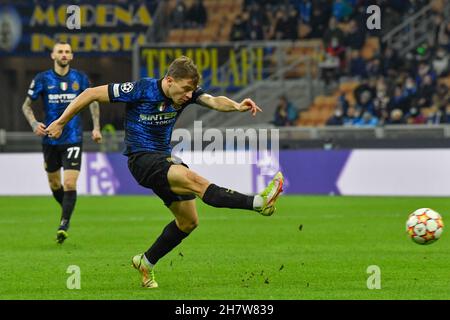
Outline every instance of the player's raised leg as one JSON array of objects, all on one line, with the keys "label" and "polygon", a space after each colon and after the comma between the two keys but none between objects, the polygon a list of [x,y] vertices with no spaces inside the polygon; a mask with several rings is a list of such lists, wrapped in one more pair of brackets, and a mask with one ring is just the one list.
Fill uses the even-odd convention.
[{"label": "player's raised leg", "polygon": [[77,193],[76,186],[79,174],[79,170],[64,170],[64,181],[63,185],[64,189],[64,193],[62,205],[62,213],[61,218],[60,225],[57,232],[57,242],[62,243],[68,236],[67,230],[69,229],[70,224],[70,220],[76,203],[77,197]]},{"label": "player's raised leg", "polygon": [[245,195],[236,191],[215,185],[191,170],[181,165],[172,165],[168,172],[168,179],[171,189],[174,193],[182,195],[193,193],[202,199],[207,204],[216,207],[221,207],[241,209],[253,210],[267,216],[272,214],[275,210],[275,202],[282,191],[283,181],[283,176],[281,172],[277,173],[273,179],[261,194],[253,196]]},{"label": "player's raised leg", "polygon": [[158,287],[153,270],[154,265],[164,256],[174,248],[196,228],[198,224],[198,216],[195,203],[195,200],[187,200],[185,201],[173,201],[169,208],[176,218],[166,226],[161,234],[151,247],[145,253],[134,256],[132,260],[133,267],[137,269],[142,274],[142,287],[153,288]]}]

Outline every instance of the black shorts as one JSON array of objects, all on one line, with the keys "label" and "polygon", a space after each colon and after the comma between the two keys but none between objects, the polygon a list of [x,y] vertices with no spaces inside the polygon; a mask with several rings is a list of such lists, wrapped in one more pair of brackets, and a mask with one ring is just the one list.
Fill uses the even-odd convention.
[{"label": "black shorts", "polygon": [[172,202],[177,201],[191,200],[195,199],[195,195],[179,195],[174,193],[170,188],[167,176],[168,171],[171,165],[178,164],[184,165],[185,167],[189,167],[179,159],[173,158],[170,154],[159,152],[138,152],[128,156],[128,167],[133,176],[141,186],[152,189],[164,202],[164,203],[168,208]]},{"label": "black shorts", "polygon": [[44,164],[46,172],[54,172],[58,170],[62,167],[66,170],[75,170],[80,171],[81,166],[82,152],[82,143],[74,143],[76,144],[56,145],[52,145],[44,144],[42,145],[44,157]]}]

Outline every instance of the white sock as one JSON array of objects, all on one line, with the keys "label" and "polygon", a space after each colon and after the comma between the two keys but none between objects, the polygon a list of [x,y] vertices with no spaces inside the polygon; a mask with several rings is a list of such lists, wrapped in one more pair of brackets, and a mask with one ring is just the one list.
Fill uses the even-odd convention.
[{"label": "white sock", "polygon": [[254,197],[253,204],[253,208],[256,209],[260,209],[264,204],[263,198],[259,195],[255,195]]},{"label": "white sock", "polygon": [[150,263],[144,253],[143,258],[145,261],[150,267],[151,268],[155,267],[154,266],[154,265]]}]

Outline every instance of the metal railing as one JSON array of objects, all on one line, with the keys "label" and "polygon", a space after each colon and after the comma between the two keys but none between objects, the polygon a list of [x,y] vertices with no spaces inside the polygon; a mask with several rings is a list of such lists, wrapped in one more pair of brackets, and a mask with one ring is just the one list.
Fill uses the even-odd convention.
[{"label": "metal railing", "polygon": [[[432,4],[428,4],[416,13],[409,17],[382,37],[382,41],[387,44],[388,47],[391,47],[397,50],[400,56],[404,55],[412,49],[426,42],[430,42],[433,36],[433,25],[434,25],[432,17],[434,13]],[[444,19],[448,21],[450,14],[450,2],[446,1],[445,0],[443,12]]]}]

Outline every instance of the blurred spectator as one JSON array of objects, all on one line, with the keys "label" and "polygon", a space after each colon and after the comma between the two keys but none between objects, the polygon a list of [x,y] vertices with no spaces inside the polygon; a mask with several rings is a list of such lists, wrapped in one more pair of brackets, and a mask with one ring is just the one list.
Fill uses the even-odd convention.
[{"label": "blurred spectator", "polygon": [[344,112],[341,107],[336,107],[336,108],[333,115],[327,120],[326,125],[328,126],[343,125],[344,123]]},{"label": "blurred spectator", "polygon": [[347,113],[344,118],[344,126],[353,126],[353,124],[359,120],[361,114],[360,111],[355,108],[351,106],[348,110]]},{"label": "blurred spectator", "polygon": [[362,95],[366,92],[370,93],[369,94],[369,99],[373,99],[376,95],[376,87],[371,84],[368,79],[364,79],[355,89],[353,93],[357,104],[361,105],[364,104],[362,99]]},{"label": "blurred spectator", "polygon": [[299,111],[293,104],[293,103],[286,99],[288,98],[285,97],[280,98],[285,102],[283,103],[287,103],[287,108],[289,125],[296,125],[296,123],[299,117]]},{"label": "blurred spectator", "polygon": [[349,103],[344,92],[342,93],[341,93],[337,101],[337,108],[341,108],[343,111],[344,115],[347,114],[350,105]]},{"label": "blurred spectator", "polygon": [[376,96],[373,101],[375,115],[379,118],[379,122],[380,124],[384,124],[389,117],[389,103],[390,99],[387,93],[387,87],[385,82],[383,78],[377,82],[377,87]]},{"label": "blurred spectator", "polygon": [[311,31],[308,35],[309,38],[323,38],[326,30],[328,22],[330,18],[330,11],[326,3],[326,1],[322,0],[317,0],[319,1],[314,1],[312,5],[313,5],[311,18],[310,23]]},{"label": "blurred spectator", "polygon": [[390,116],[386,124],[406,124],[405,119],[404,119],[402,110],[398,109],[393,109],[390,114]]},{"label": "blurred spectator", "polygon": [[382,64],[380,58],[377,56],[375,56],[369,60],[366,64],[366,69],[367,77],[371,78],[380,76],[381,74],[382,76]]},{"label": "blurred spectator", "polygon": [[373,114],[375,114],[375,107],[374,107],[372,94],[368,91],[363,91],[365,92],[362,92],[359,103],[356,104],[355,108],[363,112],[367,111]]},{"label": "blurred spectator", "polygon": [[295,40],[299,39],[299,32],[298,34],[299,28],[299,14],[297,10],[292,6],[288,6],[288,30],[286,30],[286,38],[290,40]]},{"label": "blurred spectator", "polygon": [[276,126],[295,126],[299,117],[299,112],[297,108],[288,100],[286,96],[280,96],[276,109],[274,116],[274,120],[271,122]]},{"label": "blurred spectator", "polygon": [[345,21],[349,18],[353,11],[353,9],[351,5],[345,0],[335,0],[333,6],[333,16],[340,22]]},{"label": "blurred spectator", "polygon": [[432,102],[432,97],[435,90],[432,80],[431,76],[428,74],[423,78],[423,80],[419,87],[417,97],[418,101],[417,102],[417,107],[420,109],[425,108],[430,106]]},{"label": "blurred spectator", "polygon": [[419,63],[418,71],[417,69],[416,82],[416,83],[419,88],[421,84],[426,76],[428,76],[430,77],[433,84],[435,83],[436,79],[436,74],[432,69],[429,64],[425,61],[423,61]]},{"label": "blurred spectator", "polygon": [[386,77],[387,76],[391,73],[395,73],[401,66],[401,62],[396,52],[392,47],[386,46],[384,50],[382,64],[383,73]]},{"label": "blurred spectator", "polygon": [[444,122],[448,119],[447,118],[446,116],[438,106],[439,105],[434,105],[430,108],[430,112],[427,119],[427,124],[441,124],[442,122],[446,123]]},{"label": "blurred spectator", "polygon": [[352,19],[349,23],[349,27],[348,31],[345,35],[345,40],[344,38],[345,46],[355,50],[360,50],[364,47],[366,37],[365,32],[365,28],[360,27],[357,22],[356,20]]},{"label": "blurred spectator", "polygon": [[248,27],[247,20],[244,20],[244,19],[243,15],[239,14],[236,18],[231,29],[230,34],[230,41],[241,41],[246,39],[247,37]]},{"label": "blurred spectator", "polygon": [[325,33],[323,38],[325,50],[328,56],[335,57],[339,58],[339,64],[338,75],[339,77],[345,67],[346,50],[344,44],[344,33],[337,27],[337,23],[336,18],[332,17],[329,22],[329,29]]},{"label": "blurred spectator", "polygon": [[186,24],[186,17],[187,13],[186,6],[183,0],[177,0],[176,4],[171,14],[172,27],[177,28],[184,28]]},{"label": "blurred spectator", "polygon": [[298,23],[297,12],[298,11],[294,10],[288,14],[285,10],[281,9],[276,13],[276,19],[273,37],[274,40],[294,40],[298,39]]},{"label": "blurred spectator", "polygon": [[441,91],[448,91],[443,87],[438,89],[438,93],[434,94],[432,98],[432,104],[430,108],[430,112],[426,123],[432,124],[449,123],[450,113],[448,113],[450,104],[448,97],[448,93],[440,92]]},{"label": "blurred spectator", "polygon": [[196,28],[200,28],[204,27],[207,21],[207,11],[203,3],[203,0],[195,0],[195,1],[192,5],[188,10],[186,15],[188,20],[191,27]]},{"label": "blurred spectator", "polygon": [[[403,89],[401,85],[397,85],[395,88],[393,98],[392,96],[389,102],[389,106],[388,109],[393,111],[394,110],[398,110],[402,111],[402,116],[403,118],[403,113],[408,111],[410,106],[410,100],[412,100],[404,96],[403,91]],[[391,113],[391,117],[392,119],[392,115]]]},{"label": "blurred spectator", "polygon": [[250,20],[256,19],[260,25],[264,26],[265,25],[269,26],[271,22],[269,17],[268,14],[273,11],[269,4],[266,9],[265,7],[257,2],[253,2],[253,4],[249,6],[248,11],[250,18]]},{"label": "blurred spectator", "polygon": [[416,84],[414,80],[411,76],[409,76],[406,78],[405,85],[403,90],[403,94],[405,97],[412,98],[416,96],[418,90]]},{"label": "blurred spectator", "polygon": [[325,56],[325,60],[319,63],[319,67],[321,72],[321,76],[324,81],[326,86],[329,86],[331,83],[338,82],[338,81],[340,74],[340,63],[339,58],[327,52]]},{"label": "blurred spectator", "polygon": [[279,99],[278,105],[277,109],[280,105],[282,110],[286,110],[286,117],[287,121],[286,125],[290,126],[295,125],[298,118],[299,113],[297,108],[289,101],[287,97],[283,95]]},{"label": "blurred spectator", "polygon": [[293,2],[295,3],[295,4],[299,13],[299,17],[301,22],[305,24],[310,25],[311,21],[313,6],[312,1],[310,0],[298,0]]},{"label": "blurred spectator", "polygon": [[443,47],[439,47],[436,51],[434,58],[432,62],[433,69],[435,70],[438,77],[447,75],[449,71],[449,57],[444,48]]},{"label": "blurred spectator", "polygon": [[427,121],[426,117],[422,114],[418,108],[414,107],[412,107],[409,111],[409,113],[405,116],[407,124],[423,124],[427,122]]},{"label": "blurred spectator", "polygon": [[436,90],[436,95],[439,102],[446,105],[449,104],[450,104],[450,92],[448,87],[444,83],[440,83],[442,84],[439,84]]},{"label": "blurred spectator", "polygon": [[444,108],[443,109],[443,114],[441,118],[441,123],[449,124],[450,122],[450,105],[448,105]]},{"label": "blurred spectator", "polygon": [[247,34],[246,35],[246,40],[256,41],[260,40],[264,40],[264,31],[262,26],[259,21],[256,18],[252,17],[250,19],[250,23]]},{"label": "blurred spectator", "polygon": [[248,13],[253,18],[254,13],[257,7],[259,11],[256,13],[256,17],[260,25],[262,26],[264,35],[264,39],[267,40],[271,39],[273,35],[276,19],[276,15],[277,11],[269,4],[260,3],[262,4],[257,3],[257,6],[254,6],[253,10]]},{"label": "blurred spectator", "polygon": [[345,36],[342,30],[338,28],[337,24],[337,20],[333,17],[331,17],[328,24],[328,28],[323,35],[323,38],[324,48],[327,49],[331,47],[333,48],[338,47],[343,47],[344,41]]},{"label": "blurred spectator", "polygon": [[352,50],[351,52],[350,67],[350,74],[355,77],[361,78],[367,78],[367,71],[366,62],[360,55],[359,51],[357,50]]},{"label": "blurred spectator", "polygon": [[278,104],[275,111],[273,123],[274,125],[279,127],[283,126],[287,126],[289,122],[288,117],[287,106],[288,105],[280,103],[282,104]]},{"label": "blurred spectator", "polygon": [[378,118],[374,116],[371,112],[368,111],[364,111],[361,117],[354,122],[353,125],[357,127],[374,127],[378,125]]},{"label": "blurred spectator", "polygon": [[444,123],[449,124],[450,122],[450,104],[447,104],[443,110],[445,110],[445,111],[442,118],[440,119],[442,119],[442,123]]}]

